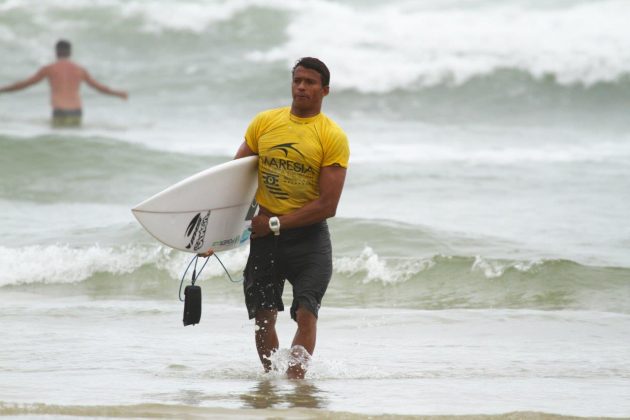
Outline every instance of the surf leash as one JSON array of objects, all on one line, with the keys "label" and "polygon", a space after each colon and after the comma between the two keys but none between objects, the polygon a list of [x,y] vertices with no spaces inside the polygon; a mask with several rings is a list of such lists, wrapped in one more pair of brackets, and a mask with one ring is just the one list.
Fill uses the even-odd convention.
[{"label": "surf leash", "polygon": [[[179,291],[178,296],[180,301],[184,302],[181,296],[182,287],[187,274],[194,261],[194,265],[192,275],[192,285],[194,286],[196,282],[209,260],[209,257],[205,257],[206,260],[197,273],[197,264],[199,257],[196,253],[192,258],[182,276],[180,283]],[[221,265],[225,273],[231,282],[237,283],[241,281],[239,280],[234,281],[229,272],[216,253],[212,254],[214,255]]]}]

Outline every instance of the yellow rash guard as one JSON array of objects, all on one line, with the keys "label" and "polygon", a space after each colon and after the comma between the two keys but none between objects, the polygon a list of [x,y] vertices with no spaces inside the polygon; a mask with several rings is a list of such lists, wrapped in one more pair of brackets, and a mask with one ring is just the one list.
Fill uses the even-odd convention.
[{"label": "yellow rash guard", "polygon": [[349,147],[346,134],[335,122],[322,113],[310,118],[300,118],[291,114],[289,106],[262,112],[253,119],[246,132],[245,139],[249,148],[259,156],[258,180],[259,184],[256,197],[259,204],[275,214],[286,214],[301,207],[319,197],[319,178],[320,168],[328,166],[339,166],[347,168],[349,157]]}]

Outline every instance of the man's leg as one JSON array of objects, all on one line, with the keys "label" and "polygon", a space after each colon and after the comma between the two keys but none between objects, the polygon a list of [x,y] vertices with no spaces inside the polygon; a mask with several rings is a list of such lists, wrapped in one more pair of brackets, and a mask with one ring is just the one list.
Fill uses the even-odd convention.
[{"label": "man's leg", "polygon": [[256,327],[255,336],[256,346],[260,359],[265,371],[269,372],[272,366],[270,358],[271,354],[277,350],[279,346],[278,338],[275,327],[277,316],[277,309],[259,309],[256,313]]},{"label": "man's leg", "polygon": [[[296,311],[296,320],[298,327],[292,343],[292,356],[297,360],[304,363],[290,364],[287,373],[288,379],[303,379],[306,372],[306,368],[305,364],[313,353],[316,344],[317,322],[317,317],[306,308],[299,306]],[[309,353],[304,355],[301,348],[295,346],[300,346]]]}]

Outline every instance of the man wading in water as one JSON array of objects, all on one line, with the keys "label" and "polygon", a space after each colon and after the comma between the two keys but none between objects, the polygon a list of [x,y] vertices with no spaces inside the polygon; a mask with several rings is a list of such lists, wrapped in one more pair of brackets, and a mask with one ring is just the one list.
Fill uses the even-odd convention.
[{"label": "man wading in water", "polygon": [[68,41],[60,40],[56,45],[57,61],[38,70],[36,74],[25,80],[0,88],[0,93],[21,90],[37,83],[46,78],[49,82],[51,94],[51,104],[53,109],[52,122],[53,127],[76,127],[81,125],[82,113],[82,108],[79,90],[82,81],[95,89],[105,94],[119,97],[126,100],[128,96],[127,92],[114,90],[94,80],[86,70],[70,60],[71,50],[71,45]]},{"label": "man wading in water", "polygon": [[244,274],[245,301],[250,319],[255,318],[256,325],[255,340],[259,357],[265,370],[269,371],[272,366],[270,357],[280,346],[275,326],[278,312],[284,310],[282,298],[285,279],[293,286],[293,299],[290,312],[298,326],[291,347],[292,358],[287,372],[288,378],[299,379],[304,378],[309,360],[315,349],[318,311],[332,274],[332,249],[326,219],[335,215],[344,184],[349,157],[349,147],[346,134],[337,124],[321,112],[323,99],[329,92],[330,73],[325,64],[316,58],[306,57],[299,60],[292,70],[292,106],[263,111],[251,121],[245,135],[245,140],[238,149],[236,159],[258,154],[258,187],[256,199],[260,206],[260,212],[252,221],[250,253]]}]

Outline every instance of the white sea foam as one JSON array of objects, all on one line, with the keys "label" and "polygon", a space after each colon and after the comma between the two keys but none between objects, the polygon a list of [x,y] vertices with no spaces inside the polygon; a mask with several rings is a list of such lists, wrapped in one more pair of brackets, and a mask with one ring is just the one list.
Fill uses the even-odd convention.
[{"label": "white sea foam", "polygon": [[519,2],[486,2],[471,8],[461,1],[460,7],[430,6],[405,2],[392,2],[374,7],[354,7],[332,2],[311,2],[300,12],[295,13],[287,29],[288,41],[284,44],[250,54],[250,59],[257,61],[285,60],[289,64],[297,57],[305,54],[304,45],[309,46],[308,54],[323,57],[336,71],[332,81],[335,86],[367,92],[385,92],[407,88],[411,85],[430,86],[446,83],[458,85],[478,76],[487,75],[499,69],[518,69],[539,78],[552,74],[560,84],[591,84],[604,81],[613,81],[630,71],[630,40],[626,22],[630,7],[628,2],[612,1],[584,3],[558,8],[527,6]]},{"label": "white sea foam", "polygon": [[[174,279],[180,279],[191,260],[191,254],[179,252],[160,246],[121,246],[109,247],[94,245],[78,248],[63,244],[42,246],[36,245],[17,248],[0,247],[0,264],[3,268],[0,278],[0,286],[35,283],[57,284],[81,282],[98,273],[108,273],[118,275],[133,272],[146,265],[153,265],[156,269],[165,271]],[[346,276],[362,275],[364,283],[379,282],[386,284],[404,282],[416,274],[434,266],[435,262],[432,258],[389,261],[379,255],[367,245],[359,256],[353,257],[336,257],[334,261],[334,272]],[[221,253],[220,257],[222,262],[230,272],[235,281],[240,278],[240,272],[245,265],[248,254],[248,247],[242,247],[235,250]],[[203,277],[223,277],[225,273],[221,265],[211,258],[203,272]],[[205,260],[200,259],[197,265],[199,271]],[[191,267],[188,277],[192,271]]]},{"label": "white sea foam", "polygon": [[[44,246],[36,245],[17,248],[0,247],[0,265],[2,269],[0,276],[0,287],[10,285],[36,283],[57,284],[81,282],[98,273],[109,273],[118,275],[132,272],[145,265],[152,265],[161,270],[165,270],[174,279],[181,278],[183,272],[190,261],[191,255],[159,246],[131,246],[107,247],[96,245],[78,248],[62,244]],[[236,266],[239,270],[244,266],[247,255],[247,248],[239,249],[221,254],[221,261],[230,269]],[[210,261],[203,273],[204,277],[218,277],[225,274],[220,264]],[[203,263],[201,259],[198,264],[199,269]]]},{"label": "white sea foam", "polygon": [[191,1],[178,1],[165,4],[161,3],[136,1],[128,2],[122,2],[121,7],[122,15],[127,18],[142,17],[145,23],[142,29],[149,32],[160,32],[164,30],[181,30],[199,33],[205,30],[214,23],[229,20],[237,13],[252,6],[252,1],[234,1],[224,2],[209,1],[205,2]]},{"label": "white sea foam", "polygon": [[395,264],[388,264],[388,260],[380,256],[370,246],[365,246],[360,255],[356,257],[341,257],[335,260],[334,268],[336,272],[349,276],[359,275],[362,274],[364,283],[377,282],[381,282],[385,284],[404,282],[416,274],[431,268],[436,264],[431,258],[427,259],[411,260],[399,261]]},{"label": "white sea foam", "polygon": [[453,144],[427,143],[419,143],[409,145],[373,144],[369,144],[362,148],[357,148],[352,157],[353,163],[376,162],[389,161],[414,163],[421,162],[456,162],[480,164],[512,165],[522,163],[579,163],[613,161],[618,161],[630,158],[630,144],[608,142],[580,145],[560,144],[534,145],[481,145],[469,146]]},{"label": "white sea foam", "polygon": [[96,245],[82,249],[74,248],[64,245],[58,245],[42,246],[37,245],[20,248],[12,248],[0,247],[0,264],[3,268],[0,280],[0,286],[41,282],[46,283],[72,283],[81,281],[98,272],[106,272],[118,274],[129,273],[143,265],[166,258],[168,253],[161,249],[156,248],[139,252],[136,248],[123,248],[117,251],[111,248],[107,248]]},{"label": "white sea foam", "polygon": [[[332,82],[335,87],[366,92],[389,92],[399,89],[446,84],[459,85],[475,77],[487,75],[502,69],[520,70],[540,79],[551,74],[560,84],[591,84],[614,81],[630,73],[630,37],[627,27],[630,3],[617,0],[565,3],[555,7],[517,0],[489,2],[412,2],[401,0],[373,5],[351,4],[341,1],[312,0],[297,2],[286,0],[237,0],[226,2],[215,0],[189,0],[174,2],[156,2],[109,0],[56,0],[44,2],[25,0],[4,2],[0,7],[1,12],[28,12],[29,25],[48,29],[31,37],[22,37],[18,26],[0,28],[0,41],[29,51],[29,57],[42,62],[49,59],[51,34],[79,36],[88,28],[100,23],[93,18],[103,13],[116,16],[129,33],[118,34],[131,43],[122,47],[133,50],[132,40],[138,32],[158,34],[168,31],[201,35],[220,22],[229,22],[242,13],[260,8],[271,9],[288,14],[288,25],[285,29],[286,41],[246,52],[246,57],[255,62],[281,61],[291,65],[297,57],[308,55],[321,56],[334,70]],[[80,19],[63,18],[65,12],[79,13]]]},{"label": "white sea foam", "polygon": [[[600,137],[597,141],[593,141],[594,134],[576,130],[528,127],[508,129],[503,128],[442,126],[417,123],[400,125],[394,130],[383,131],[376,125],[361,136],[352,137],[353,143],[360,145],[352,150],[352,163],[393,161],[414,163],[421,162],[457,162],[479,164],[511,165],[522,163],[577,163],[630,160],[630,137],[624,134],[614,134],[610,136],[602,134],[595,134]],[[351,124],[347,125],[350,135],[362,129]],[[366,129],[366,123],[360,126]]]},{"label": "white sea foam", "polygon": [[480,256],[476,256],[471,268],[471,272],[482,272],[485,277],[489,279],[499,278],[504,275],[505,272],[510,269],[514,269],[523,272],[528,272],[534,268],[542,265],[543,261],[539,260],[525,261],[505,261],[491,260]]},{"label": "white sea foam", "polygon": [[[111,274],[117,276],[136,272],[143,267],[166,272],[174,281],[180,280],[191,260],[191,254],[180,252],[160,246],[134,245],[115,246],[109,247],[96,244],[82,247],[75,247],[63,244],[41,246],[35,245],[16,248],[0,247],[0,287],[14,285],[38,283],[49,284],[65,284],[82,282],[100,273]],[[357,279],[364,284],[394,285],[418,280],[417,276],[424,272],[433,272],[436,268],[453,269],[465,276],[468,269],[471,275],[479,274],[488,279],[501,278],[511,270],[535,275],[537,269],[546,264],[545,259],[511,260],[476,256],[474,261],[464,256],[453,262],[452,256],[439,256],[408,258],[390,258],[380,255],[367,244],[358,255],[335,256],[333,261],[334,275],[342,279]],[[235,283],[242,279],[242,270],[246,263],[249,251],[247,246],[221,253],[220,258]],[[201,279],[222,278],[226,276],[223,266],[211,257],[201,275]],[[197,264],[198,274],[205,260],[200,259]],[[192,267],[185,278],[191,278]],[[585,267],[584,276],[591,276]],[[443,274],[433,273],[438,277]],[[454,280],[447,276],[448,281]]]},{"label": "white sea foam", "polygon": [[[174,279],[180,278],[191,260],[191,255],[159,246],[124,246],[106,247],[97,244],[85,247],[74,247],[64,244],[54,245],[35,245],[16,248],[0,247],[0,265],[3,269],[0,275],[0,286],[35,283],[57,284],[81,282],[98,273],[124,274],[132,272],[145,265],[151,265],[160,270],[164,270]],[[380,281],[387,283],[402,281],[434,264],[431,260],[405,263],[394,269],[375,253],[370,247],[366,247],[358,257],[340,257],[335,260],[335,271],[341,274],[350,275],[365,273],[365,282]],[[221,253],[220,258],[223,263],[238,280],[239,274],[247,261],[248,247],[242,247],[235,250]],[[203,277],[220,277],[225,275],[222,267],[211,258],[203,273]],[[199,269],[205,260],[200,260],[197,265]]]},{"label": "white sea foam", "polygon": [[[383,284],[393,284],[407,281],[415,275],[433,268],[438,264],[436,257],[412,259],[397,259],[391,261],[378,255],[371,247],[366,246],[358,257],[340,257],[335,260],[335,272],[348,276],[362,276],[363,283],[379,282]],[[504,275],[507,270],[513,269],[525,273],[543,264],[543,260],[519,261],[503,261],[476,256],[470,268],[470,272],[480,272],[488,279],[498,278]]]}]

